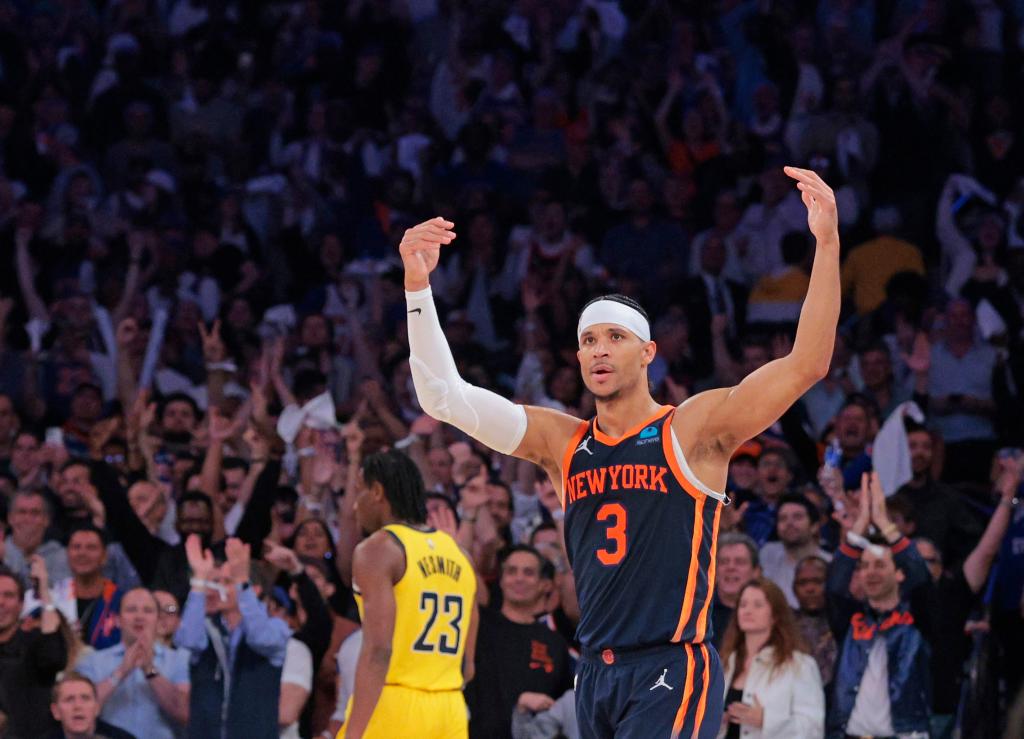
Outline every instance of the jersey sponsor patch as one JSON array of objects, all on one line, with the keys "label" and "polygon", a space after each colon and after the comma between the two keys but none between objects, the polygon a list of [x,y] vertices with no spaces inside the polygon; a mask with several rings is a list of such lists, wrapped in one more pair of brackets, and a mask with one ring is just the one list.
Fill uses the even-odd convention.
[{"label": "jersey sponsor patch", "polygon": [[636,446],[641,446],[654,443],[660,443],[660,432],[658,426],[647,426],[639,433]]}]

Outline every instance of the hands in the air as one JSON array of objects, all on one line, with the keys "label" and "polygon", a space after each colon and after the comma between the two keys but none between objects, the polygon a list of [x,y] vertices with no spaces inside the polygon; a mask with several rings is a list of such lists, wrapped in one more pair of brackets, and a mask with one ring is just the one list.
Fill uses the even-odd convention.
[{"label": "hands in the air", "polygon": [[450,244],[456,237],[453,227],[454,223],[443,218],[437,217],[406,230],[399,248],[405,271],[405,289],[411,291],[426,289],[429,284],[429,274],[437,266],[441,246]]},{"label": "hands in the air", "polygon": [[784,168],[785,174],[797,181],[797,187],[800,191],[802,200],[808,212],[808,227],[819,243],[831,243],[838,246],[838,216],[835,195],[830,188],[815,171],[788,166]]}]

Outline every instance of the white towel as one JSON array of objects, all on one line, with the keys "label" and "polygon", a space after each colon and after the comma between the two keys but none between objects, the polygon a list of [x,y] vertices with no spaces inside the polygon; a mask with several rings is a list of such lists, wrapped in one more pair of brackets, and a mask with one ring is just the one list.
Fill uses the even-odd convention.
[{"label": "white towel", "polygon": [[903,420],[906,415],[918,423],[924,423],[924,414],[914,401],[908,401],[899,405],[885,421],[875,438],[872,453],[872,463],[886,496],[890,496],[906,483],[911,480],[913,476],[907,436]]}]

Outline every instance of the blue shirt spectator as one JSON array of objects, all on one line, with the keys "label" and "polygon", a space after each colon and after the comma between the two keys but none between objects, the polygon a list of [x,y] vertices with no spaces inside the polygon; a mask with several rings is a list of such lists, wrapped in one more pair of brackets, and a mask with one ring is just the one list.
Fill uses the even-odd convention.
[{"label": "blue shirt spectator", "polygon": [[146,736],[158,739],[173,739],[180,734],[187,720],[190,688],[188,669],[188,653],[180,649],[169,648],[160,643],[156,636],[158,604],[152,593],[144,588],[127,592],[121,602],[121,619],[123,638],[121,643],[89,654],[78,664],[78,670],[96,684],[102,718],[113,726],[136,732],[145,727]]}]

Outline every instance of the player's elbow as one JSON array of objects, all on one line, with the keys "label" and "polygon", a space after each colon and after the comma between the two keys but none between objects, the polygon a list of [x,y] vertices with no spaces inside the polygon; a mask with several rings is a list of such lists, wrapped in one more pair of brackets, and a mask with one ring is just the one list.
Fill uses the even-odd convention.
[{"label": "player's elbow", "polygon": [[392,653],[391,642],[375,644],[371,643],[367,645],[368,655],[371,662],[376,665],[385,667],[389,666]]}]

